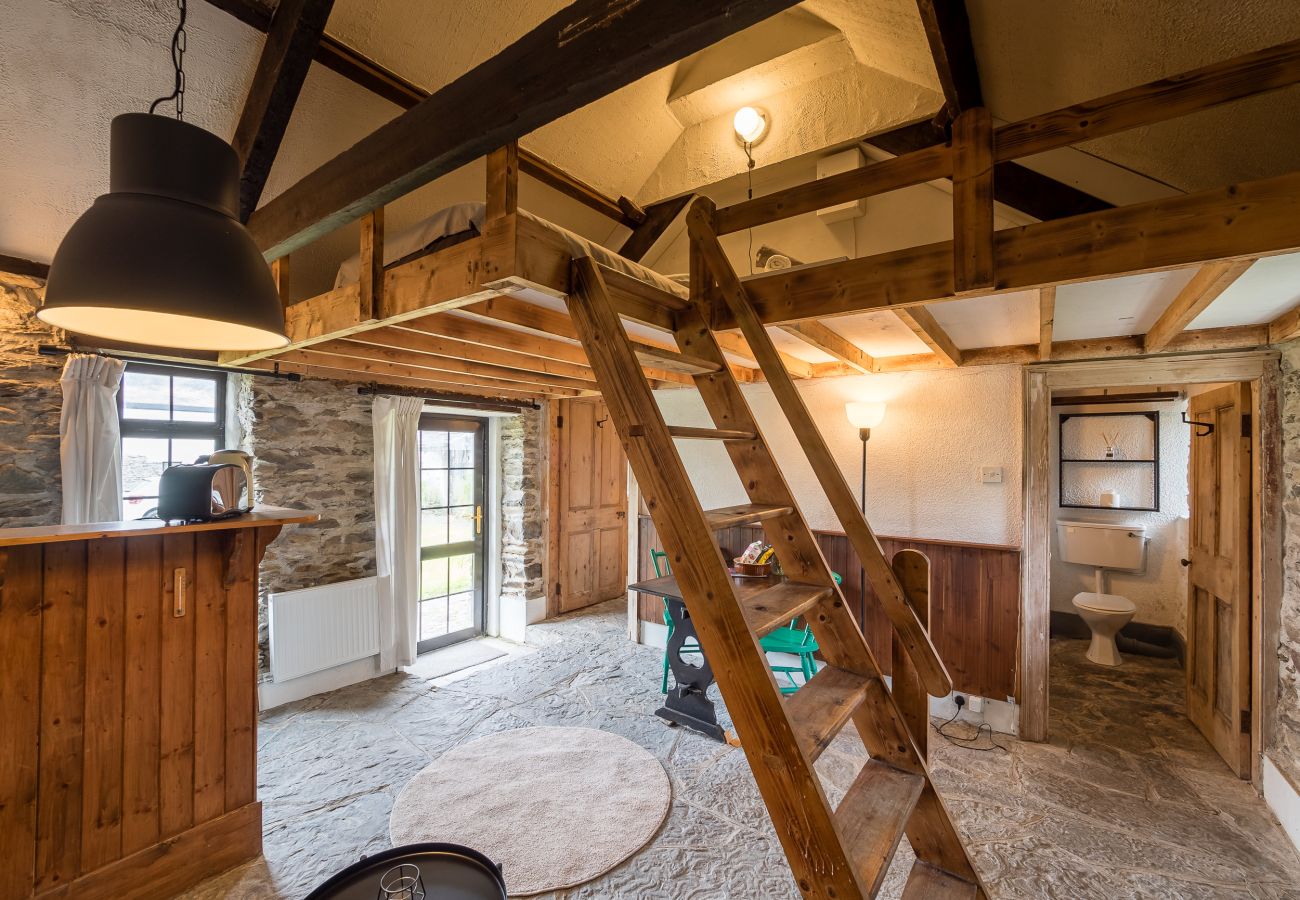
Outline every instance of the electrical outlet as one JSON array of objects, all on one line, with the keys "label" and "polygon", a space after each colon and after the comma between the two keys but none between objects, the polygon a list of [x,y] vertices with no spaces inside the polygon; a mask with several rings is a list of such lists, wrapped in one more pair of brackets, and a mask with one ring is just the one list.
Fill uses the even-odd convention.
[{"label": "electrical outlet", "polygon": [[983,711],[984,700],[982,697],[972,696],[968,698],[967,708],[973,713],[979,713]]},{"label": "electrical outlet", "polygon": [[984,466],[981,470],[981,482],[987,484],[1001,484],[1003,481],[1003,471],[1001,467]]}]

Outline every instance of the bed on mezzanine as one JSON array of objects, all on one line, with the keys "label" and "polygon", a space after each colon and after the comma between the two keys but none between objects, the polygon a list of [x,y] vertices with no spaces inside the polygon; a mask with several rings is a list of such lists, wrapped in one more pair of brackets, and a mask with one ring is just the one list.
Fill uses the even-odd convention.
[{"label": "bed on mezzanine", "polygon": [[[657,368],[663,382],[688,382],[690,373],[677,366],[666,340],[674,311],[687,305],[689,292],[682,284],[608,248],[517,207],[517,171],[504,150],[488,155],[488,200],[455,203],[402,230],[384,236],[381,218],[363,220],[361,250],[339,266],[332,290],[286,307],[286,330],[291,342],[284,350],[242,355],[223,354],[222,363],[268,367],[317,375],[348,372],[356,380],[367,374],[398,375],[393,360],[402,358],[399,346],[384,354],[355,348],[368,340],[366,333],[397,326],[436,332],[436,321],[453,310],[525,328],[533,318],[540,332],[563,336],[568,322],[563,300],[570,292],[570,264],[575,257],[589,256],[602,267],[612,295],[635,337],[644,341],[642,359],[647,368]],[[594,383],[580,384],[544,373],[509,384],[512,375],[491,364],[469,360],[431,374],[416,369],[406,378],[446,382],[449,388],[500,388],[512,394],[573,396],[594,391]],[[350,348],[357,354],[355,364],[338,351]],[[673,215],[687,205],[682,198]]]}]

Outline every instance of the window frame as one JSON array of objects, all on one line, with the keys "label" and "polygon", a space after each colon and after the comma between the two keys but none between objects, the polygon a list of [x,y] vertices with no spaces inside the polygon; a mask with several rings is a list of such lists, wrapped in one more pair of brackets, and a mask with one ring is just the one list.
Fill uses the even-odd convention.
[{"label": "window frame", "polygon": [[[116,399],[119,433],[119,448],[123,447],[125,440],[132,438],[173,439],[212,439],[215,449],[220,449],[226,444],[227,410],[227,379],[226,374],[182,367],[127,361]],[[125,416],[126,378],[132,374],[166,376],[169,380],[169,416],[173,414],[174,390],[174,378],[210,381],[215,385],[215,419],[211,422],[203,422],[150,419],[132,419]],[[129,499],[156,500],[158,495],[143,495],[131,494]],[[125,505],[128,500],[125,484],[119,484],[119,492]]]}]

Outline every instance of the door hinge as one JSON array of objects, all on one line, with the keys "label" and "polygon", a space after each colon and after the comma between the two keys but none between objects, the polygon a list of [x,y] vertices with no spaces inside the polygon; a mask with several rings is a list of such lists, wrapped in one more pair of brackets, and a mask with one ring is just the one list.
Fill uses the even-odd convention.
[{"label": "door hinge", "polygon": [[564,423],[564,419],[563,415],[557,415],[556,420],[556,428],[562,428]]},{"label": "door hinge", "polygon": [[1244,709],[1240,711],[1240,729],[1241,733],[1247,735],[1251,733],[1251,711]]},{"label": "door hinge", "polygon": [[556,597],[561,596],[562,592],[562,587],[561,583],[557,581],[555,584],[554,593]]},{"label": "door hinge", "polygon": [[1247,413],[1242,415],[1242,437],[1247,438],[1252,437],[1252,414]]}]

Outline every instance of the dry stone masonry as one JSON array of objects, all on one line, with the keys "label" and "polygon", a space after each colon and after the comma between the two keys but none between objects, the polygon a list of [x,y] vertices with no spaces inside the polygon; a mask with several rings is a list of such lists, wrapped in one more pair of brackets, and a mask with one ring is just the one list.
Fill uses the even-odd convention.
[{"label": "dry stone masonry", "polygon": [[39,356],[38,345],[63,343],[63,334],[36,319],[34,313],[40,302],[38,290],[0,279],[0,528],[58,524],[61,513],[59,438],[61,359]]},{"label": "dry stone masonry", "polygon": [[502,501],[502,571],[501,604],[520,603],[546,597],[543,564],[545,549],[545,529],[546,413],[544,409],[524,410],[521,414],[502,420],[500,431],[500,446]]},{"label": "dry stone masonry", "polygon": [[1282,388],[1281,409],[1283,444],[1284,581],[1277,651],[1279,662],[1277,717],[1270,757],[1288,776],[1293,784],[1300,784],[1300,340],[1282,346]]},{"label": "dry stone masonry", "polygon": [[243,447],[254,454],[254,479],[258,503],[311,510],[321,515],[317,523],[290,527],[269,547],[261,569],[262,595],[259,605],[259,658],[264,679],[269,674],[267,594],[345,581],[375,575],[374,465],[371,398],[359,395],[354,385],[322,380],[286,381],[242,376],[234,381],[235,405]]}]

